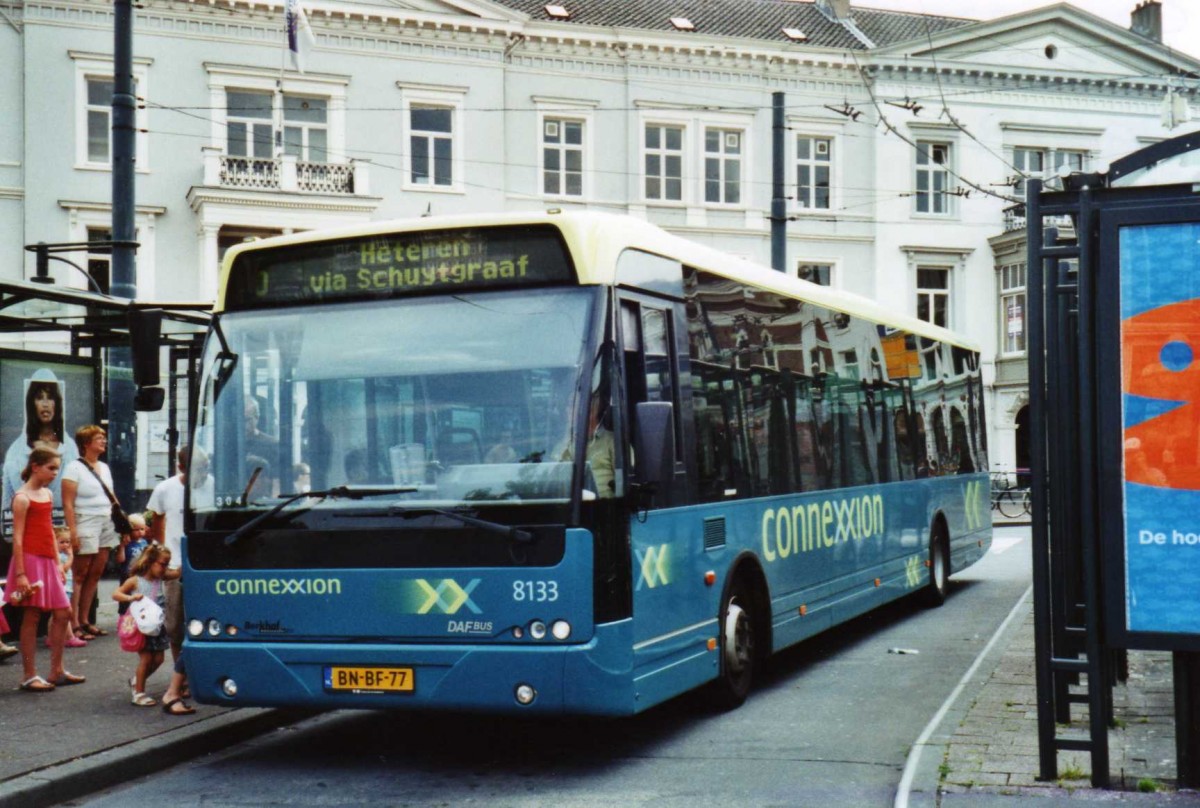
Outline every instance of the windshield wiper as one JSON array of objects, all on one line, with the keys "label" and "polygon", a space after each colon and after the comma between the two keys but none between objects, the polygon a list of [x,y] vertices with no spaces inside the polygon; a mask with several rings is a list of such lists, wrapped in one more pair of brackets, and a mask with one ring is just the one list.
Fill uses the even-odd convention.
[{"label": "windshield wiper", "polygon": [[224,541],[226,546],[232,545],[266,521],[278,514],[289,505],[301,499],[310,498],[320,501],[328,498],[343,499],[362,499],[367,497],[411,493],[419,490],[415,487],[373,488],[352,487],[342,485],[319,491],[313,491],[289,495],[269,510],[253,518],[228,535]]},{"label": "windshield wiper", "polygon": [[535,536],[530,532],[516,527],[477,518],[453,511],[429,507],[406,508],[401,506],[392,506],[389,510],[390,514],[400,515],[407,518],[433,514],[447,517],[458,521],[463,524],[501,535],[517,543],[531,543]]}]

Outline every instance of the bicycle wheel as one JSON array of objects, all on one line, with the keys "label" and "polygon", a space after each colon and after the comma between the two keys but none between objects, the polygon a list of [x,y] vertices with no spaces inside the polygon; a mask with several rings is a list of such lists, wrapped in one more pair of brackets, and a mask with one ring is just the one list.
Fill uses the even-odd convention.
[{"label": "bicycle wheel", "polygon": [[1029,489],[1024,489],[1022,497],[1022,504],[1025,515],[1032,515],[1032,508],[1031,493]]},{"label": "bicycle wheel", "polygon": [[1019,497],[1014,491],[1009,490],[999,493],[997,499],[997,503],[998,509],[1002,515],[1008,518],[1014,518],[1020,516],[1023,511],[1023,507]]}]

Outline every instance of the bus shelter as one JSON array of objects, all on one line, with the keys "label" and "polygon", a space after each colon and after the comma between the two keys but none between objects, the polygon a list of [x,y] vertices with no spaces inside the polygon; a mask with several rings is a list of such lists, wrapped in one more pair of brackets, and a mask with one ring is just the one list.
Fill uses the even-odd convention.
[{"label": "bus shelter", "polygon": [[[113,297],[98,290],[73,288],[56,283],[47,268],[54,251],[97,250],[93,244],[42,245],[30,249],[38,252],[38,271],[32,280],[0,280],[0,334],[9,337],[8,343],[22,347],[0,347],[0,450],[7,489],[14,486],[35,437],[33,397],[48,389],[53,400],[53,427],[73,452],[73,432],[84,424],[109,422],[108,377],[112,371],[105,361],[107,349],[130,346],[135,339],[152,340],[160,356],[167,359],[165,379],[138,380],[141,384],[160,385],[167,404],[167,425],[161,434],[156,430],[155,444],[166,444],[167,460],[162,469],[147,470],[146,478],[173,474],[179,437],[187,433],[187,420],[195,394],[194,378],[212,303],[137,301]],[[2,506],[3,530],[7,533],[10,513],[7,492]],[[136,459],[140,454],[135,446],[122,447],[122,457]],[[11,545],[0,541],[0,562],[6,565]],[[141,328],[143,321],[155,324],[153,328]]]},{"label": "bus shelter", "polygon": [[[1089,751],[1094,786],[1109,783],[1108,731],[1113,722],[1112,686],[1126,674],[1126,649],[1163,650],[1173,653],[1177,762],[1180,786],[1200,786],[1200,586],[1200,527],[1191,521],[1200,510],[1200,419],[1192,402],[1200,387],[1200,151],[1200,136],[1191,134],[1160,142],[1114,162],[1105,174],[1078,174],[1065,178],[1063,189],[1049,190],[1031,179],[1027,205],[1028,311],[1032,464],[1035,639],[1041,779],[1056,779],[1058,750]],[[1086,730],[1072,720],[1072,704],[1086,704]]]}]

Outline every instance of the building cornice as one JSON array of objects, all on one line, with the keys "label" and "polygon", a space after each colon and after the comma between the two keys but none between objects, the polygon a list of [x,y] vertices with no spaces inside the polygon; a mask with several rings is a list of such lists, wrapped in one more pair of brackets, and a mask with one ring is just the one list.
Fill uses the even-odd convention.
[{"label": "building cornice", "polygon": [[[100,212],[111,213],[112,209],[112,203],[77,200],[68,200],[60,199],[57,204],[65,210]],[[138,215],[147,216],[161,216],[167,212],[167,207],[155,205],[136,205],[135,210]]]},{"label": "building cornice", "polygon": [[192,210],[198,212],[207,205],[214,205],[247,208],[268,208],[274,210],[302,210],[308,212],[373,213],[382,201],[382,197],[372,196],[343,196],[312,194],[298,194],[285,192],[240,190],[208,186],[191,186],[186,197]]},{"label": "building cornice", "polygon": [[[444,14],[404,8],[305,0],[317,42],[309,64],[318,63],[323,51],[440,62],[499,63],[587,74],[620,75],[621,70],[632,70],[642,78],[678,79],[678,70],[688,71],[684,80],[711,81],[818,92],[834,90],[814,83],[859,84],[866,75],[874,81],[901,81],[927,89],[936,80],[948,87],[969,87],[1041,93],[1161,98],[1168,80],[1134,75],[1128,78],[957,62],[937,62],[919,56],[903,63],[891,52],[851,54],[842,50],[733,37],[706,37],[696,33],[656,32],[536,21],[486,1],[457,0],[463,14]],[[138,37],[157,36],[283,47],[282,26],[283,0],[147,0],[137,14]],[[106,0],[26,0],[22,13],[26,24],[112,29],[111,3]],[[1176,89],[1192,95],[1200,94],[1200,85]]]},{"label": "building cornice", "polygon": [[1089,137],[1101,137],[1105,132],[1104,128],[1064,126],[1060,125],[1038,124],[1023,122],[1013,122],[1001,121],[999,126],[1002,131],[1040,133]]}]

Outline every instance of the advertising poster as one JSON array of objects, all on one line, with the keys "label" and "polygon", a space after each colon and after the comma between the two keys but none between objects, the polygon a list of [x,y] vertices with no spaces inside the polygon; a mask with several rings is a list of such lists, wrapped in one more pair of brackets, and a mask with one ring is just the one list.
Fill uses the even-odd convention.
[{"label": "advertising poster", "polygon": [[1200,367],[1200,222],[1120,227],[1119,244],[1123,426],[1126,630],[1200,635]]},{"label": "advertising poster", "polygon": [[[14,356],[0,355],[0,444],[3,488],[1,503],[6,539],[11,521],[11,503],[13,494],[22,483],[20,476],[32,447],[43,446],[59,451],[65,463],[79,456],[74,441],[74,432],[82,426],[95,423],[96,411],[94,369],[90,362],[82,363],[63,362],[63,357],[30,358],[28,354]],[[55,519],[60,519],[62,514],[60,478],[53,485]]]}]

